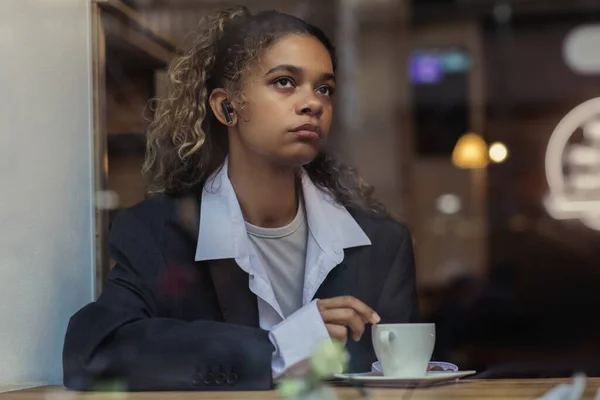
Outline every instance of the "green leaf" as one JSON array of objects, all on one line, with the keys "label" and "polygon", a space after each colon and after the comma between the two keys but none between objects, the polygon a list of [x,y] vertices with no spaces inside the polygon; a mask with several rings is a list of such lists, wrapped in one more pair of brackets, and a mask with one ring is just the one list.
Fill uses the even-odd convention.
[{"label": "green leaf", "polygon": [[347,368],[349,360],[349,354],[343,345],[336,341],[329,340],[319,345],[311,358],[310,363],[311,369],[316,376],[320,379],[325,379],[330,377],[336,373],[342,373]]},{"label": "green leaf", "polygon": [[297,397],[303,393],[307,389],[307,385],[305,381],[301,379],[297,378],[282,378],[277,385],[277,390],[282,397],[287,398],[293,398]]}]

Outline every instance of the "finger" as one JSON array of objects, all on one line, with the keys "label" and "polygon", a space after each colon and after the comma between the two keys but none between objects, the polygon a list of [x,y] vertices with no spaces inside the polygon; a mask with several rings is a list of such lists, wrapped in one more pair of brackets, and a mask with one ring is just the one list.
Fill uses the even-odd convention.
[{"label": "finger", "polygon": [[345,326],[336,324],[325,324],[325,325],[330,336],[345,345],[347,341],[347,329]]},{"label": "finger", "polygon": [[353,309],[368,321],[374,324],[378,323],[381,319],[377,313],[370,307],[363,302],[352,296],[343,296],[320,300],[317,304],[320,310],[335,308],[351,308]]},{"label": "finger", "polygon": [[360,340],[364,332],[366,321],[351,308],[339,308],[335,309],[330,309],[323,311],[321,315],[325,323],[330,323],[347,326],[352,330],[353,339],[356,341]]},{"label": "finger", "polygon": [[362,316],[357,313],[354,309],[350,308],[332,308],[330,309],[325,309],[320,313],[324,321],[339,324],[348,325],[348,323],[352,318],[357,317],[364,324],[370,322]]}]

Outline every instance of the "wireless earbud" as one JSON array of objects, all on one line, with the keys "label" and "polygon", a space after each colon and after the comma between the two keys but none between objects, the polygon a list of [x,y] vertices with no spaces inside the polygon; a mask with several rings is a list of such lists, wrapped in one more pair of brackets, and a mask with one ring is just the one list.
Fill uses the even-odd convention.
[{"label": "wireless earbud", "polygon": [[233,123],[233,119],[232,114],[234,110],[229,101],[225,100],[221,103],[222,110],[225,116],[227,123],[229,124]]}]

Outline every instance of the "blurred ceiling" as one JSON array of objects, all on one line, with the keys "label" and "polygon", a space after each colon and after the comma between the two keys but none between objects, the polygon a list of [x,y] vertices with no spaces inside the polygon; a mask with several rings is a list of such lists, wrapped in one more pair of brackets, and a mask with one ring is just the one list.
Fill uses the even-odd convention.
[{"label": "blurred ceiling", "polygon": [[[493,6],[499,4],[508,4],[518,9],[563,9],[600,9],[600,2],[596,0],[409,0],[415,7],[426,6],[446,6],[451,5],[463,7],[472,7],[476,8]],[[218,5],[228,6],[240,4],[258,4],[274,1],[262,0],[123,0],[124,2],[137,8],[172,6],[205,5],[213,6]],[[373,7],[392,6],[397,3],[401,3],[403,0],[358,0],[362,7]],[[332,1],[345,1],[343,0],[329,0]]]},{"label": "blurred ceiling", "polygon": [[[287,3],[298,2],[298,0],[122,0],[132,7],[141,9],[146,8],[182,7],[195,6],[220,6],[227,7],[242,4],[251,6],[255,5],[259,6],[263,4],[282,3]],[[356,0],[360,3],[360,7],[364,9],[388,7],[393,6],[405,0]],[[345,0],[329,0],[330,2],[343,1]]]},{"label": "blurred ceiling", "polygon": [[600,18],[600,0],[595,0],[410,0],[413,13],[413,19],[417,22],[437,22],[441,20],[472,19],[479,19],[497,16],[497,12],[507,13],[514,18],[529,17],[563,17],[567,19],[571,17],[584,15],[591,17]]},{"label": "blurred ceiling", "polygon": [[502,6],[505,12],[508,7],[511,16],[517,18],[521,17],[536,16],[565,17],[583,15],[590,17],[600,18],[600,0],[301,0],[151,0],[122,0],[133,7],[140,10],[162,10],[169,9],[174,10],[206,7],[211,9],[242,4],[257,8],[288,8],[300,3],[310,4],[311,13],[319,14],[320,8],[333,10],[346,2],[358,1],[360,12],[384,18],[389,11],[398,9],[404,3],[409,3],[412,10],[412,20],[418,23],[422,23],[468,19],[481,19],[493,17]]}]

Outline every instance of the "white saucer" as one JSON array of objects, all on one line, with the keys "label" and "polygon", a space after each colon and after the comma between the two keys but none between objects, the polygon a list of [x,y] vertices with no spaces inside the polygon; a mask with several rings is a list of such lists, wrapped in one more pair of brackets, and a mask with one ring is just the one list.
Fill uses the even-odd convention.
[{"label": "white saucer", "polygon": [[459,379],[476,373],[477,372],[472,370],[470,371],[430,371],[426,373],[426,375],[420,378],[410,378],[388,377],[383,376],[381,372],[375,372],[348,374],[335,374],[334,378],[340,379],[345,381],[364,384],[370,386],[383,386],[387,387],[406,386],[419,386],[426,385]]}]

